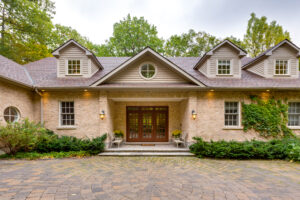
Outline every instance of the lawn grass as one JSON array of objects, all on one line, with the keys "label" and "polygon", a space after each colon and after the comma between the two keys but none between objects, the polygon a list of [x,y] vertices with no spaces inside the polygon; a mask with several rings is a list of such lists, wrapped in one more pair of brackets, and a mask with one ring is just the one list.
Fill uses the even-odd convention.
[{"label": "lawn grass", "polygon": [[70,151],[68,152],[51,152],[47,153],[29,152],[19,152],[14,155],[10,155],[6,154],[0,155],[0,159],[24,159],[28,160],[43,159],[65,158],[78,157],[76,158],[88,157],[93,155],[86,151]]}]

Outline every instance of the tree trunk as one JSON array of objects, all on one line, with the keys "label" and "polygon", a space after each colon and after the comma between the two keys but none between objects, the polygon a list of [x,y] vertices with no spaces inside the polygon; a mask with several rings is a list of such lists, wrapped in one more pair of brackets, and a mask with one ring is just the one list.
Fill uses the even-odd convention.
[{"label": "tree trunk", "polygon": [[5,3],[3,4],[2,13],[2,17],[1,32],[1,46],[4,47],[4,38],[5,24]]}]

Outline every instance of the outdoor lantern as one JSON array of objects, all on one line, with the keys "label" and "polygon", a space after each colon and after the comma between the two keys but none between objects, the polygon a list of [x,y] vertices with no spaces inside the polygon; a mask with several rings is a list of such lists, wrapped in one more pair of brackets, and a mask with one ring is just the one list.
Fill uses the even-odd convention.
[{"label": "outdoor lantern", "polygon": [[192,110],[192,116],[193,120],[195,120],[197,115],[196,111],[194,110]]},{"label": "outdoor lantern", "polygon": [[100,119],[103,120],[105,116],[105,113],[103,109],[100,114]]}]

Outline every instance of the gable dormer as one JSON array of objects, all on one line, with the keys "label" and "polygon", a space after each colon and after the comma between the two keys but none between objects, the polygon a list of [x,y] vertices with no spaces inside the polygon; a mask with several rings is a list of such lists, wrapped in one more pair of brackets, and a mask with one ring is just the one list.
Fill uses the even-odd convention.
[{"label": "gable dormer", "polygon": [[240,78],[241,76],[241,58],[245,56],[246,56],[247,53],[242,49],[237,46],[228,40],[226,40],[221,43],[217,45],[205,54],[199,61],[194,68],[194,69],[198,70],[203,74],[208,77],[213,78],[221,77]]},{"label": "gable dormer", "polygon": [[300,56],[300,49],[294,44],[288,40],[284,40],[273,47],[269,49],[255,58],[250,62],[243,66],[243,69],[250,71],[256,74],[266,78],[299,78],[299,63],[298,59]]},{"label": "gable dormer", "polygon": [[75,41],[71,39],[62,45],[52,52],[53,56],[57,57],[57,77],[86,77],[86,78],[90,77],[94,74],[99,70],[103,69],[100,63],[94,54],[90,51]]}]

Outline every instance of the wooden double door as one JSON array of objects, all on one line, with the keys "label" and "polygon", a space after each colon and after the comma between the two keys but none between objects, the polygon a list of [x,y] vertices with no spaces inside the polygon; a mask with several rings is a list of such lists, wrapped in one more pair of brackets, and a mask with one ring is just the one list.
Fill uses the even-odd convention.
[{"label": "wooden double door", "polygon": [[126,138],[128,142],[168,142],[168,106],[128,106],[126,111],[127,115],[126,120],[127,125],[127,129]]}]

